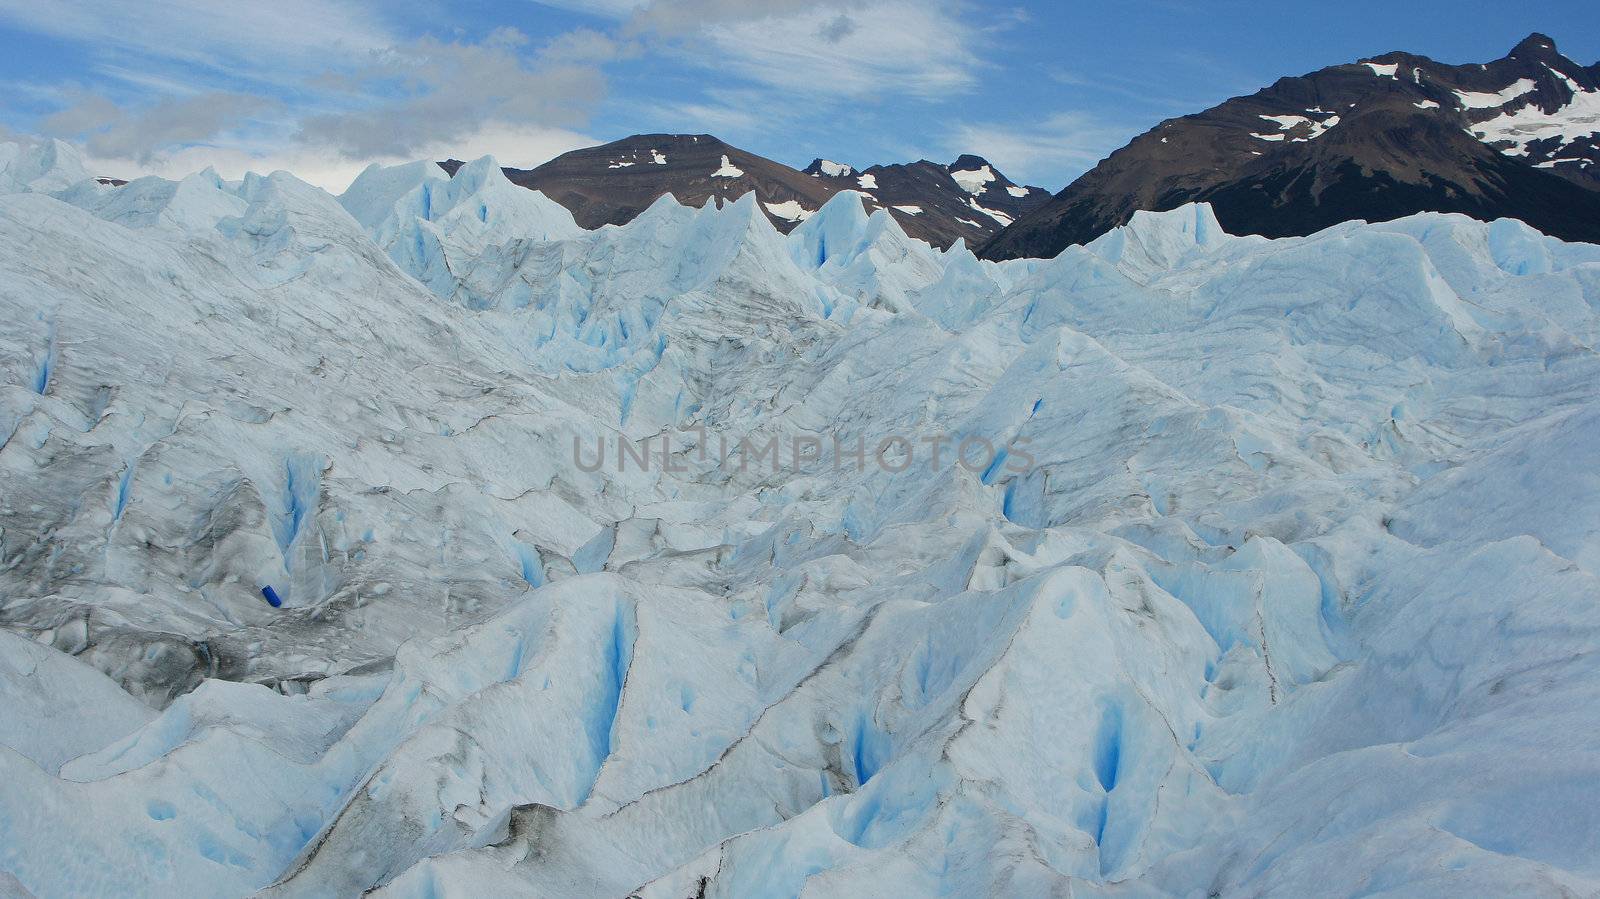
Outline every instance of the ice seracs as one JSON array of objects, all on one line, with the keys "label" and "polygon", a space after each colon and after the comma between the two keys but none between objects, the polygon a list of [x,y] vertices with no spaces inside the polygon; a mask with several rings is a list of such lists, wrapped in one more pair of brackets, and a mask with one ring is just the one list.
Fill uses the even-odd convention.
[{"label": "ice seracs", "polygon": [[79,153],[74,147],[63,141],[53,139],[36,143],[0,142],[0,189],[9,192],[30,191],[48,193],[68,188],[91,179]]},{"label": "ice seracs", "polygon": [[494,158],[487,156],[461,166],[451,177],[436,165],[421,162],[386,168],[370,166],[339,196],[339,202],[397,262],[441,296],[452,297],[463,284],[462,274],[493,248],[509,246],[517,241],[546,241],[575,236],[582,232],[566,209],[538,192],[511,185]]},{"label": "ice seracs", "polygon": [[[0,833],[0,886],[38,896],[137,895],[1117,895],[1586,895],[1600,879],[1594,734],[1600,727],[1600,532],[1591,452],[1600,418],[1600,247],[1556,241],[1516,221],[1427,214],[1278,240],[1227,234],[1205,203],[1150,213],[1050,259],[983,262],[960,241],[940,253],[859,192],[843,190],[784,235],[755,196],[690,208],[664,196],[627,224],[585,231],[482,159],[447,175],[431,163],[368,170],[337,200],[289,175],[139,180],[118,189],[35,173],[0,192]],[[14,172],[61,171],[39,148],[2,148]],[[811,440],[811,464],[773,464],[763,450]]]}]

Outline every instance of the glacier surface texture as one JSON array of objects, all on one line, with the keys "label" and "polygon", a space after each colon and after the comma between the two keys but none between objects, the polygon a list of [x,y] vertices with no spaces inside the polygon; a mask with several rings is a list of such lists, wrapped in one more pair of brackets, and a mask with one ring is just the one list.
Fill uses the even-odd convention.
[{"label": "glacier surface texture", "polygon": [[[1429,214],[1278,240],[1226,235],[1204,204],[1151,215],[1054,259],[983,263],[959,245],[941,254],[845,192],[784,237],[749,198],[698,210],[664,199],[626,226],[583,231],[557,203],[508,183],[490,158],[447,175],[430,163],[369,170],[337,199],[286,174],[98,185],[64,144],[0,147],[0,896],[575,897],[1600,895],[1600,247],[1553,241],[1518,223]],[[988,465],[955,464],[957,442],[993,445]]]}]

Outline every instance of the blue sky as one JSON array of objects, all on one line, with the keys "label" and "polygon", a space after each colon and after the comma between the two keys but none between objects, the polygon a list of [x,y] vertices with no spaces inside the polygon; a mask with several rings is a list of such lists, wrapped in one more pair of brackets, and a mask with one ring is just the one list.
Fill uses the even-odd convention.
[{"label": "blue sky", "polygon": [[1126,4],[955,0],[574,0],[425,3],[414,0],[274,0],[270,3],[0,0],[0,132],[61,137],[80,145],[100,173],[178,175],[213,164],[224,176],[283,167],[336,191],[368,162],[494,153],[504,164],[530,166],[572,148],[648,131],[706,132],[796,167],[819,155],[858,166],[980,153],[1015,179],[1057,190],[1109,152],[1160,121],[1264,86],[1279,77],[1401,48],[1449,62],[1492,61],[1533,30],[1549,34],[1566,55],[1586,65],[1600,60],[1600,4],[1565,0],[1503,4],[1346,0],[1340,4],[1167,0]]}]

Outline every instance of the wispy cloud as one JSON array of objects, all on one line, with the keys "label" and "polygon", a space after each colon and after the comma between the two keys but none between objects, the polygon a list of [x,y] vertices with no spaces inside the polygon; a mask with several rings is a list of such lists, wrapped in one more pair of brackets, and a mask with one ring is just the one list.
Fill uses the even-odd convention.
[{"label": "wispy cloud", "polygon": [[941,147],[946,153],[979,152],[1015,180],[1039,184],[1053,190],[1058,190],[1129,140],[1137,130],[1102,121],[1080,112],[1058,112],[1033,124],[1019,126],[1014,123],[970,122],[957,124]]},{"label": "wispy cloud", "polygon": [[964,20],[959,0],[718,0],[543,0],[544,5],[593,13],[618,23],[616,34],[722,78],[719,88],[734,87],[740,81],[791,93],[790,101],[869,96],[942,98],[971,88],[981,64],[975,48],[983,35],[1015,24],[1018,19],[1007,14],[980,27]]},{"label": "wispy cloud", "polygon": [[270,3],[218,3],[207,0],[101,0],[92,4],[62,0],[0,0],[0,21],[25,30],[88,44],[103,56],[179,61],[234,77],[270,81],[296,77],[342,54],[362,53],[396,43],[400,37],[371,6],[346,0],[274,0]]},{"label": "wispy cloud", "polygon": [[882,2],[835,5],[804,4],[800,9],[755,17],[747,15],[712,22],[682,40],[682,53],[700,57],[706,66],[788,93],[794,97],[870,99],[897,97],[943,99],[973,88],[980,61],[973,47],[978,35],[954,14],[953,8],[939,2]]},{"label": "wispy cloud", "polygon": [[1173,115],[1199,111],[1231,97],[1252,92],[1263,86],[1264,81],[1230,70],[1201,56],[1179,53],[1169,55],[1168,63],[1195,70],[1194,78],[1178,80],[1168,77],[1101,71],[1086,73],[1059,66],[1049,68],[1046,73],[1052,81],[1071,89],[1076,96],[1121,104],[1132,104],[1158,114]]}]

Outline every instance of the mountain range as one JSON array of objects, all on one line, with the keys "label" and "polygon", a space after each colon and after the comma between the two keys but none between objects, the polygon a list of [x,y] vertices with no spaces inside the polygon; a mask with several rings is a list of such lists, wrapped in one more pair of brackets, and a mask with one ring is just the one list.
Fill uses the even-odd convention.
[{"label": "mountain range", "polygon": [[[850,166],[817,158],[804,172],[731,145],[709,134],[639,134],[599,146],[571,151],[533,169],[505,168],[504,173],[513,183],[540,191],[567,208],[583,228],[628,223],[666,193],[685,205],[700,206],[713,200],[720,205],[752,191],[773,226],[786,233],[816,212],[831,196],[845,189],[861,192],[866,209],[887,208],[908,234],[944,249],[959,239],[974,247],[989,241],[1016,218],[1051,199],[1044,188],[1016,185],[979,156],[963,155],[949,165],[923,160],[909,164],[879,165],[858,171]],[[462,163],[448,159],[439,164],[452,175]]]},{"label": "mountain range", "polygon": [[[860,191],[867,211],[886,207],[907,233],[944,249],[960,239],[985,258],[1049,257],[1128,222],[1136,210],[1165,211],[1190,202],[1208,202],[1228,232],[1276,237],[1306,235],[1345,220],[1385,221],[1422,211],[1458,212],[1483,220],[1512,217],[1565,240],[1600,243],[1600,64],[1584,67],[1562,55],[1549,37],[1534,33],[1490,64],[1452,65],[1400,51],[1292,77],[1198,113],[1164,121],[1111,155],[1052,197],[1044,188],[1017,185],[981,156],[963,155],[948,165],[927,160],[863,168],[819,158],[800,171],[705,135],[647,134],[573,151],[532,169],[504,169],[511,182],[543,192],[568,209],[582,227],[627,223],[665,193],[689,205],[726,202],[752,191],[778,230],[788,232],[841,190]],[[462,163],[449,159],[440,164],[451,173]]]},{"label": "mountain range", "polygon": [[1279,81],[1253,95],[1231,99],[1203,112],[1163,122],[1103,160],[1047,203],[1029,212],[981,249],[991,259],[1054,255],[1068,245],[1085,243],[1130,219],[1136,210],[1167,210],[1189,202],[1208,201],[1227,230],[1276,237],[1308,234],[1348,219],[1387,220],[1422,211],[1459,212],[1480,219],[1515,218],[1567,240],[1600,242],[1600,65],[1582,67],[1561,55],[1550,38],[1534,33],[1500,60],[1480,65],[1450,65],[1408,53],[1396,52]]}]

